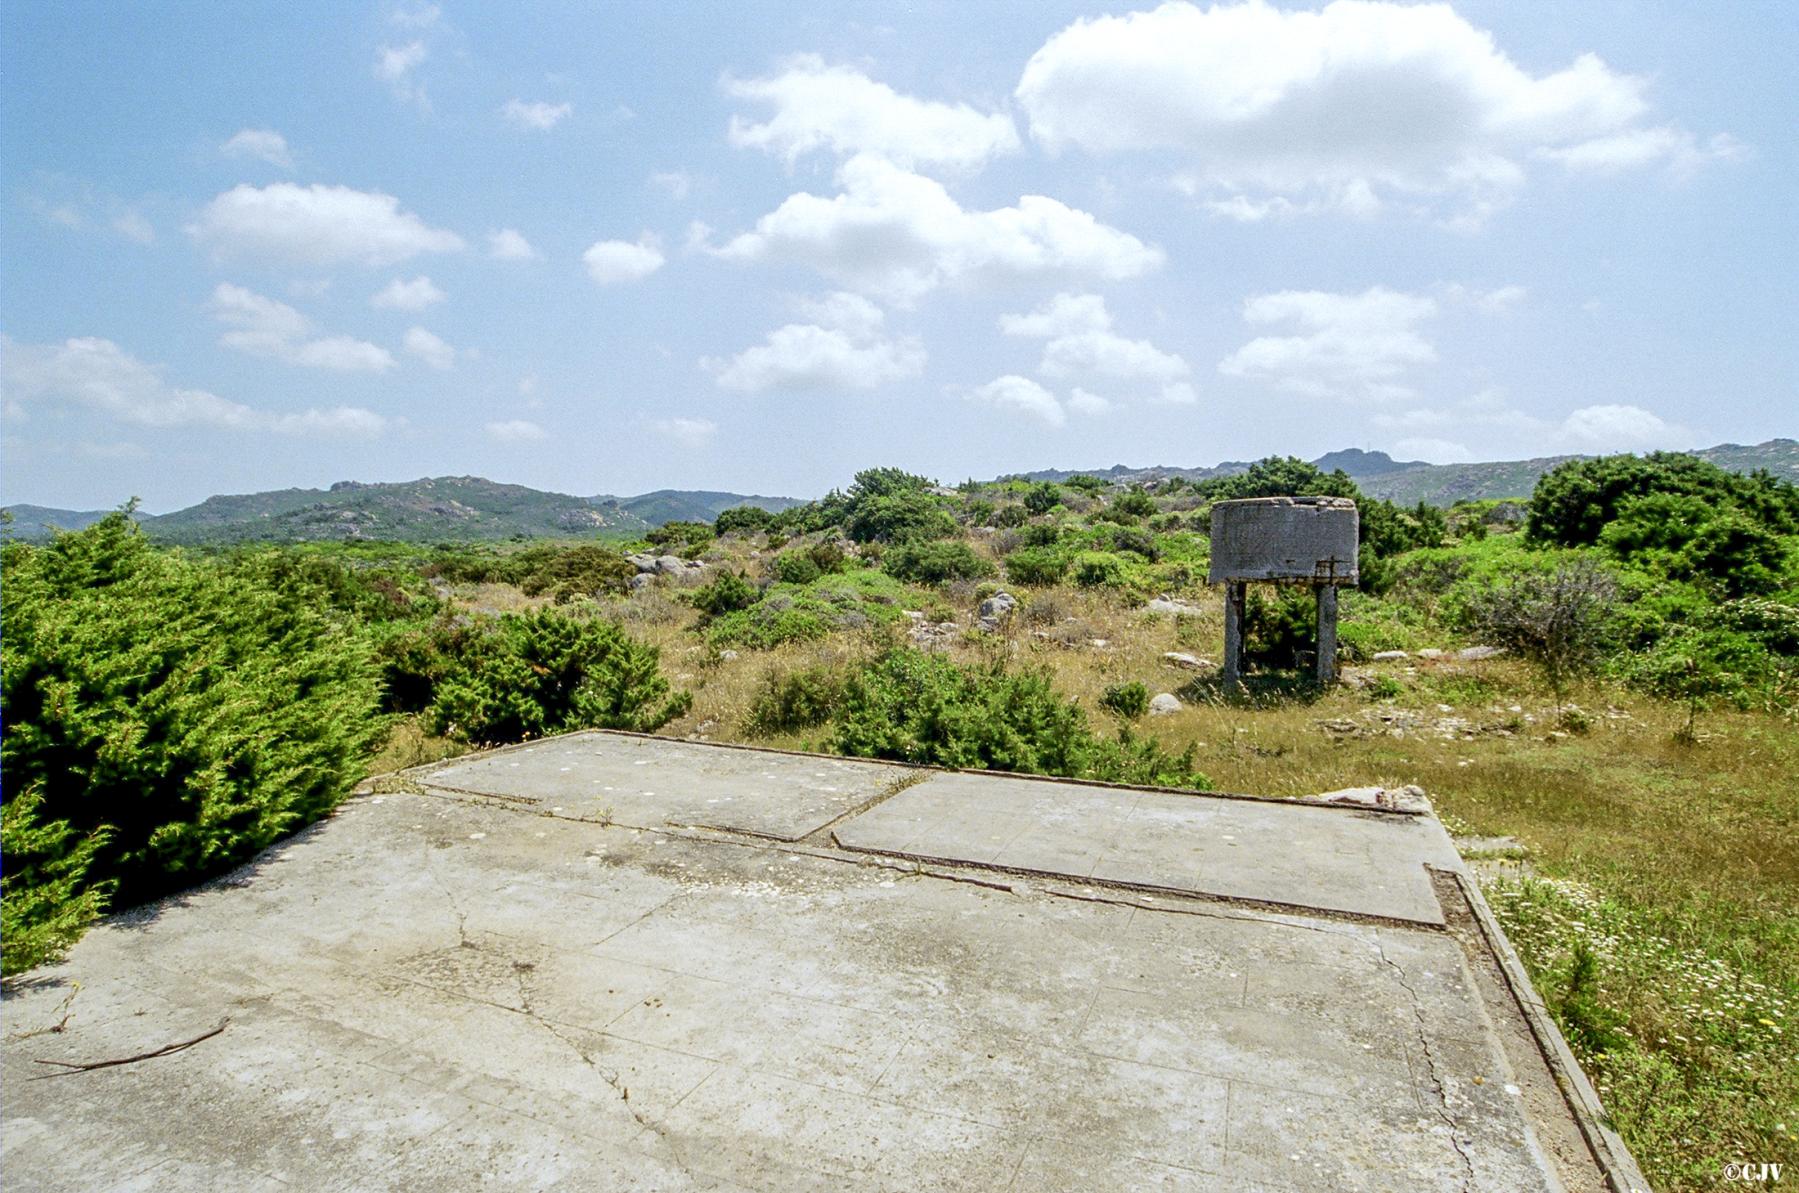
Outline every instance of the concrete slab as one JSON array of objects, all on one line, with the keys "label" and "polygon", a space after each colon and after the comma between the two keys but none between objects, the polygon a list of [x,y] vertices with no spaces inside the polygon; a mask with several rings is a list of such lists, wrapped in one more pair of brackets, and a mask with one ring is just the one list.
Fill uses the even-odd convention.
[{"label": "concrete slab", "polygon": [[[1609,1188],[1552,1076],[1516,1042],[1530,1036],[1495,984],[1495,960],[1452,914],[1442,926],[1298,910],[1279,913],[1208,899],[902,862],[819,843],[574,819],[566,794],[507,803],[430,788],[362,798],[222,881],[101,924],[60,964],[6,989],[2,1153],[9,1190],[168,1188],[737,1190],[1448,1189],[1506,1191]],[[740,752],[659,742],[655,790],[692,791],[744,762]],[[972,837],[1034,784],[955,777]],[[1090,855],[1129,857],[1135,823],[1167,837],[1217,829],[1214,821],[1149,816],[1106,828]],[[645,755],[639,739],[589,734],[570,742],[608,776]],[[38,1062],[125,1059],[223,1024],[224,1032],[167,1056],[70,1075]],[[1279,818],[1227,823],[1281,832],[1283,848],[1306,847]],[[783,832],[830,810],[795,798]],[[577,764],[536,768],[552,784],[587,779]],[[1104,825],[1089,807],[1068,824]]]},{"label": "concrete slab", "polygon": [[1460,864],[1448,836],[1433,817],[1410,817],[1290,802],[1218,798],[963,773],[936,774],[833,830],[838,843],[855,850],[1169,889],[1189,893],[1440,925],[1445,922],[1425,866],[1455,868]]},{"label": "concrete slab", "polygon": [[694,751],[690,743],[614,734],[576,733],[476,756],[429,769],[420,776],[428,785],[532,802],[556,812],[635,827],[690,826],[717,828],[795,841],[911,779],[914,771],[876,763],[724,747]]}]

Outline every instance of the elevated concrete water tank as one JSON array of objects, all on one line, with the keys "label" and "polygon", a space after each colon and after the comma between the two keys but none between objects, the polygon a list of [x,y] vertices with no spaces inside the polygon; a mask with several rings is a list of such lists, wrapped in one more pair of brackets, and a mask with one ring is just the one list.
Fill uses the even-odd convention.
[{"label": "elevated concrete water tank", "polygon": [[1336,677],[1337,621],[1337,587],[1358,584],[1359,515],[1353,500],[1335,497],[1299,496],[1243,499],[1219,502],[1212,508],[1209,582],[1225,585],[1225,641],[1223,679],[1232,690],[1240,684],[1247,582],[1266,582],[1308,585],[1316,590],[1318,639],[1315,670],[1320,683],[1332,683]]},{"label": "elevated concrete water tank", "polygon": [[1245,581],[1353,586],[1357,584],[1358,512],[1354,502],[1345,498],[1314,496],[1240,499],[1216,503],[1211,512],[1210,583]]}]

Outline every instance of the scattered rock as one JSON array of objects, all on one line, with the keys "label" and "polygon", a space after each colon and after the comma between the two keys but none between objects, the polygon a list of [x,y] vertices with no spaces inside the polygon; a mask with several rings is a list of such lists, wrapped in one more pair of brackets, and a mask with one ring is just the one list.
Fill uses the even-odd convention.
[{"label": "scattered rock", "polygon": [[903,610],[903,616],[914,622],[921,622],[925,620],[925,615],[922,611],[912,610]]},{"label": "scattered rock", "polygon": [[1203,671],[1216,669],[1218,665],[1215,661],[1183,652],[1171,651],[1163,653],[1162,658],[1165,663],[1180,668],[1196,671]]},{"label": "scattered rock", "polygon": [[721,661],[735,661],[739,656],[739,652],[733,649],[725,649],[720,652],[719,657]]},{"label": "scattered rock", "polygon": [[1174,598],[1165,594],[1151,600],[1143,607],[1144,611],[1154,614],[1165,614],[1177,617],[1188,616],[1199,616],[1203,611],[1200,606],[1191,602]]},{"label": "scattered rock", "polygon": [[1417,814],[1427,814],[1432,810],[1427,795],[1420,786],[1410,784],[1397,788],[1374,786],[1348,788],[1303,798],[1310,802],[1371,808]]},{"label": "scattered rock", "polygon": [[1170,693],[1159,693],[1150,700],[1148,708],[1149,716],[1166,716],[1176,713],[1183,707],[1181,701],[1174,695]]},{"label": "scattered rock", "polygon": [[1479,661],[1500,656],[1506,653],[1504,648],[1487,645],[1478,645],[1458,650],[1455,657],[1460,661]]},{"label": "scattered rock", "polygon": [[1103,650],[1110,648],[1110,640],[1103,638],[1092,638],[1087,640],[1087,644],[1090,648]]},{"label": "scattered rock", "polygon": [[1408,660],[1411,656],[1408,651],[1401,650],[1388,650],[1376,652],[1372,656],[1372,660],[1376,662]]},{"label": "scattered rock", "polygon": [[634,566],[639,573],[655,572],[656,568],[656,557],[648,554],[638,553],[626,554],[626,560]]},{"label": "scattered rock", "polygon": [[655,558],[652,562],[652,570],[659,574],[668,575],[674,575],[684,573],[689,568],[685,561],[674,555],[662,555]]},{"label": "scattered rock", "polygon": [[915,644],[926,650],[943,650],[949,648],[961,635],[961,626],[953,621],[937,622],[920,621],[914,625],[908,634],[909,639]]},{"label": "scattered rock", "polygon": [[1010,593],[1000,591],[982,601],[978,610],[978,624],[981,629],[991,632],[998,630],[1003,622],[1010,618],[1017,607],[1018,602]]},{"label": "scattered rock", "polygon": [[641,572],[630,577],[626,582],[629,589],[635,591],[649,586],[653,580],[653,573],[647,572]]},{"label": "scattered rock", "polygon": [[1440,649],[1432,648],[1427,648],[1416,651],[1418,659],[1431,660],[1436,660],[1445,657],[1447,652]]}]

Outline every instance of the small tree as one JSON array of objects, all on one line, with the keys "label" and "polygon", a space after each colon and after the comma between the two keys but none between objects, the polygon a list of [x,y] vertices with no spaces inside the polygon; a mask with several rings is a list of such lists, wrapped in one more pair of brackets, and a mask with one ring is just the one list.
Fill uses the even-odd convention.
[{"label": "small tree", "polygon": [[1542,671],[1560,708],[1568,682],[1597,661],[1618,602],[1618,587],[1612,575],[1583,556],[1557,565],[1553,571],[1525,573],[1470,597],[1467,619],[1486,638],[1527,658]]}]

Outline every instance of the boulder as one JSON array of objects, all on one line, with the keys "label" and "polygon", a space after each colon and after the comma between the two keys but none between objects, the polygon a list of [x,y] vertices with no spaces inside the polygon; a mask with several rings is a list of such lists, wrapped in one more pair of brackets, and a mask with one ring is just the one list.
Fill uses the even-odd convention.
[{"label": "boulder", "polygon": [[999,629],[1002,623],[1010,617],[1017,607],[1017,600],[1008,593],[1001,591],[983,600],[978,608],[978,624],[981,629],[992,632]]},{"label": "boulder", "polygon": [[1199,616],[1203,610],[1194,603],[1174,598],[1164,594],[1151,600],[1143,607],[1144,611],[1154,614],[1165,614],[1177,617],[1188,616]]},{"label": "boulder", "polygon": [[1504,648],[1487,645],[1478,645],[1458,650],[1455,657],[1461,661],[1479,661],[1500,656],[1506,653]]},{"label": "boulder", "polygon": [[1425,648],[1416,652],[1419,659],[1426,660],[1437,660],[1445,657],[1446,652],[1440,649],[1432,648]]},{"label": "boulder", "polygon": [[634,566],[639,573],[648,573],[656,571],[656,556],[642,553],[632,553],[625,556],[627,561]]},{"label": "boulder", "polygon": [[1216,669],[1218,665],[1215,661],[1183,652],[1169,651],[1162,655],[1163,661],[1170,665],[1187,670],[1202,671]]},{"label": "boulder", "polygon": [[688,569],[688,563],[677,556],[671,555],[663,555],[655,558],[652,565],[653,570],[659,574],[668,575],[684,574]]},{"label": "boulder", "polygon": [[916,645],[928,651],[948,649],[957,640],[961,632],[961,626],[953,621],[934,623],[925,620],[914,624],[908,633],[908,638]]},{"label": "boulder", "polygon": [[1372,660],[1377,662],[1406,660],[1411,657],[1408,651],[1401,650],[1388,650],[1376,652],[1372,655]]},{"label": "boulder", "polygon": [[1170,693],[1160,693],[1151,698],[1148,708],[1149,716],[1166,716],[1179,712],[1183,706],[1180,700],[1174,695]]},{"label": "boulder", "polygon": [[635,591],[649,586],[653,582],[654,574],[649,572],[641,572],[628,578],[627,585],[630,590]]}]

